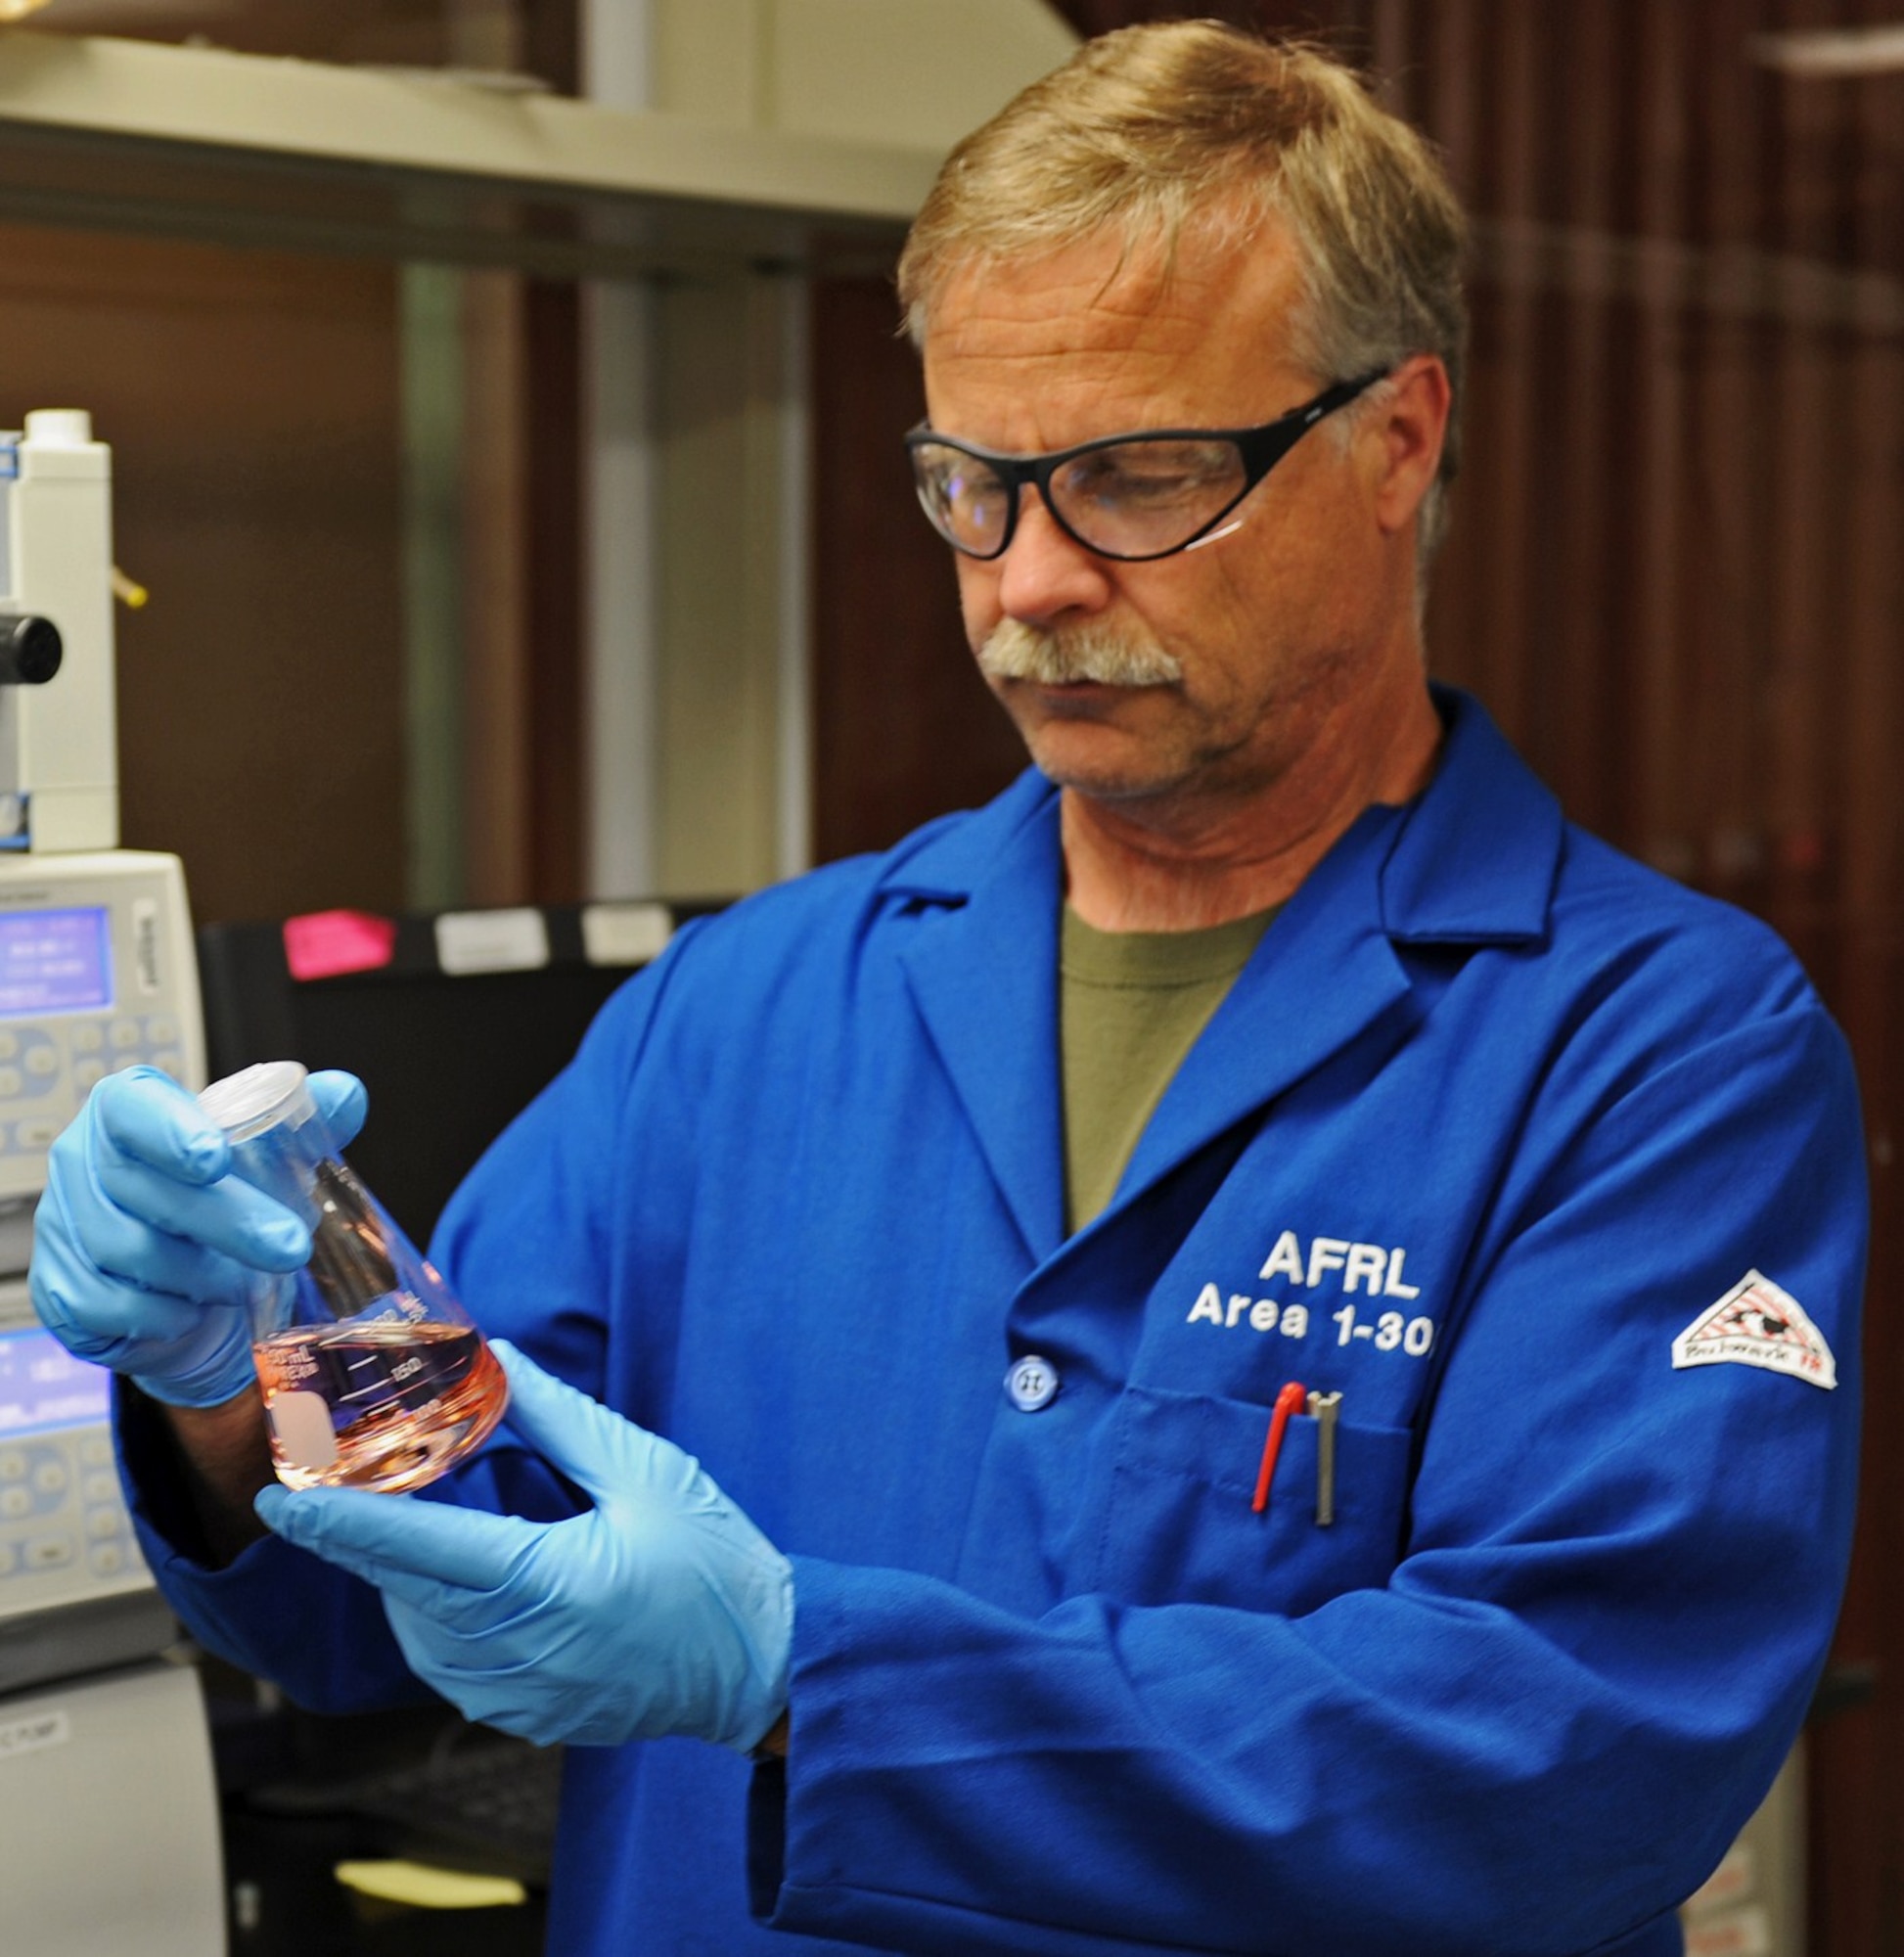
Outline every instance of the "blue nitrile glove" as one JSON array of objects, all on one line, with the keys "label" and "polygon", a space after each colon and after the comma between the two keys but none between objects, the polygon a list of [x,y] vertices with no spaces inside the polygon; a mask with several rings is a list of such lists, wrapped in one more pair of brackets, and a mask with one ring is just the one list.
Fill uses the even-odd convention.
[{"label": "blue nitrile glove", "polygon": [[[254,1379],[246,1301],[254,1271],[295,1272],[310,1255],[309,1232],[294,1213],[228,1173],[229,1149],[222,1132],[187,1091],[157,1069],[137,1067],[102,1079],[49,1153],[47,1185],[36,1212],[28,1288],[39,1318],[70,1352],[126,1375],[156,1399],[187,1406],[219,1405]],[[366,1101],[361,1083],[344,1072],[311,1074],[310,1086],[333,1145],[340,1150],[361,1126]]]},{"label": "blue nitrile glove", "polygon": [[548,1525],[402,1496],[342,1489],[262,1489],[256,1512],[272,1530],[383,1589],[387,1618],[412,1669],[469,1717],[537,1742],[604,1745],[675,1734],[702,1738],[746,1751],[761,1741],[785,1708],[793,1608],[792,1567],[685,1452],[558,1381],[499,1340],[493,1347],[510,1373],[510,1427],[587,1492],[596,1506],[589,1513]]}]

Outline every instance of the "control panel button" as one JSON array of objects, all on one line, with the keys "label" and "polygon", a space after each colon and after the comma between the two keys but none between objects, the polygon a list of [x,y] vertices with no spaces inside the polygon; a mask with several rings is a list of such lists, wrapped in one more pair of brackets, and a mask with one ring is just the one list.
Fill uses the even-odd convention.
[{"label": "control panel button", "polygon": [[19,1097],[23,1090],[23,1079],[20,1070],[13,1065],[0,1066],[0,1099],[11,1099]]},{"label": "control panel button", "polygon": [[110,1466],[113,1460],[111,1440],[105,1433],[94,1432],[86,1434],[79,1443],[79,1459],[89,1467]]},{"label": "control panel button", "polygon": [[136,1023],[126,1020],[117,1020],[112,1023],[110,1033],[111,1043],[114,1049],[123,1051],[139,1046],[142,1042],[140,1030]]},{"label": "control panel button", "polygon": [[51,1044],[43,1044],[30,1047],[25,1054],[23,1065],[27,1074],[43,1082],[59,1072],[61,1065],[59,1053]]},{"label": "control panel button", "polygon": [[18,1055],[20,1048],[19,1037],[13,1031],[0,1031],[0,1061],[11,1061]]},{"label": "control panel button", "polygon": [[76,1062],[72,1070],[72,1078],[75,1089],[82,1094],[86,1093],[105,1076],[106,1069],[103,1063],[95,1058]]},{"label": "control panel button", "polygon": [[74,1560],[74,1546],[68,1538],[46,1537],[31,1542],[26,1546],[25,1559],[28,1568],[42,1570],[67,1567]]},{"label": "control panel button", "polygon": [[44,1460],[35,1467],[32,1476],[32,1485],[38,1493],[49,1496],[64,1493],[68,1485],[68,1474],[64,1464],[57,1460]]},{"label": "control panel button", "polygon": [[19,1448],[8,1448],[0,1451],[0,1482],[23,1480],[26,1478],[29,1467],[28,1459],[24,1451]]},{"label": "control panel button", "polygon": [[126,1552],[118,1542],[96,1543],[89,1552],[89,1563],[94,1574],[104,1577],[117,1574],[124,1569],[126,1562]]},{"label": "control panel button", "polygon": [[123,1072],[144,1064],[137,1054],[116,1060],[113,1064],[112,1070],[115,1072]]},{"label": "control panel button", "polygon": [[146,1036],[153,1045],[159,1047],[171,1046],[177,1042],[179,1035],[177,1023],[167,1015],[154,1015],[146,1020]]},{"label": "control panel button", "polygon": [[58,1138],[63,1124],[59,1121],[41,1117],[20,1122],[16,1134],[17,1145],[23,1150],[44,1151]]},{"label": "control panel button", "polygon": [[11,1484],[0,1490],[0,1519],[17,1520],[31,1514],[34,1506],[31,1489],[23,1484]]},{"label": "control panel button", "polygon": [[152,1064],[176,1079],[183,1079],[184,1058],[181,1052],[174,1049],[157,1051],[152,1058]]},{"label": "control panel button", "polygon": [[0,1541],[0,1579],[12,1574],[18,1565],[18,1552],[13,1544]]},{"label": "control panel button", "polygon": [[97,1509],[87,1513],[86,1524],[88,1535],[96,1541],[114,1538],[122,1531],[118,1515],[113,1509]]},{"label": "control panel button", "polygon": [[75,1053],[95,1054],[101,1051],[104,1044],[104,1028],[99,1023],[83,1022],[72,1026],[69,1033],[70,1046]]},{"label": "control panel button", "polygon": [[82,1491],[85,1500],[90,1503],[111,1503],[119,1500],[119,1486],[116,1477],[109,1472],[94,1469],[85,1476]]}]

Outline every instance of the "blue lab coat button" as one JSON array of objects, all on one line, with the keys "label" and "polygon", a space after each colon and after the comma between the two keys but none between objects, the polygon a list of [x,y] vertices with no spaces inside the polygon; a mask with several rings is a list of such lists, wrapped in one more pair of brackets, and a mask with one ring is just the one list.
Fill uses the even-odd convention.
[{"label": "blue lab coat button", "polygon": [[1058,1393],[1061,1382],[1058,1372],[1050,1362],[1036,1355],[1027,1355],[1015,1363],[1008,1372],[1005,1383],[1007,1392],[1014,1405],[1022,1412],[1036,1412],[1050,1403]]}]

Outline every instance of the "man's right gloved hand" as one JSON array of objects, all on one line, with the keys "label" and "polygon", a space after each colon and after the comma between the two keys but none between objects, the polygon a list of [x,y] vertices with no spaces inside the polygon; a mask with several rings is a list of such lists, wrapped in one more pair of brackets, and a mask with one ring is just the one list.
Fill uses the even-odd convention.
[{"label": "man's right gloved hand", "polygon": [[[231,1156],[224,1135],[186,1090],[159,1070],[141,1066],[104,1078],[49,1153],[47,1186],[37,1210],[28,1287],[40,1320],[70,1352],[126,1375],[156,1399],[196,1408],[221,1404],[254,1380],[246,1304],[254,1272],[295,1272],[310,1255],[309,1231],[291,1211],[227,1172]],[[344,1147],[360,1127],[366,1106],[363,1085],[346,1072],[318,1072],[309,1081],[334,1150]]]}]

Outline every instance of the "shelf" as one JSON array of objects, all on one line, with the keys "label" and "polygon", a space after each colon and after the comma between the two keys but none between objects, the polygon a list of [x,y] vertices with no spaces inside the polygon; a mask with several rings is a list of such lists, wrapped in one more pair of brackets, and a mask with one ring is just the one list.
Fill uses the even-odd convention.
[{"label": "shelf", "polygon": [[939,152],[710,123],[664,113],[625,114],[548,94],[505,90],[429,73],[399,73],[115,39],[64,36],[0,28],[0,220],[152,233],[226,243],[512,267],[550,277],[621,276],[728,269],[738,262],[804,264],[819,250],[878,250],[896,239],[930,184]]}]

